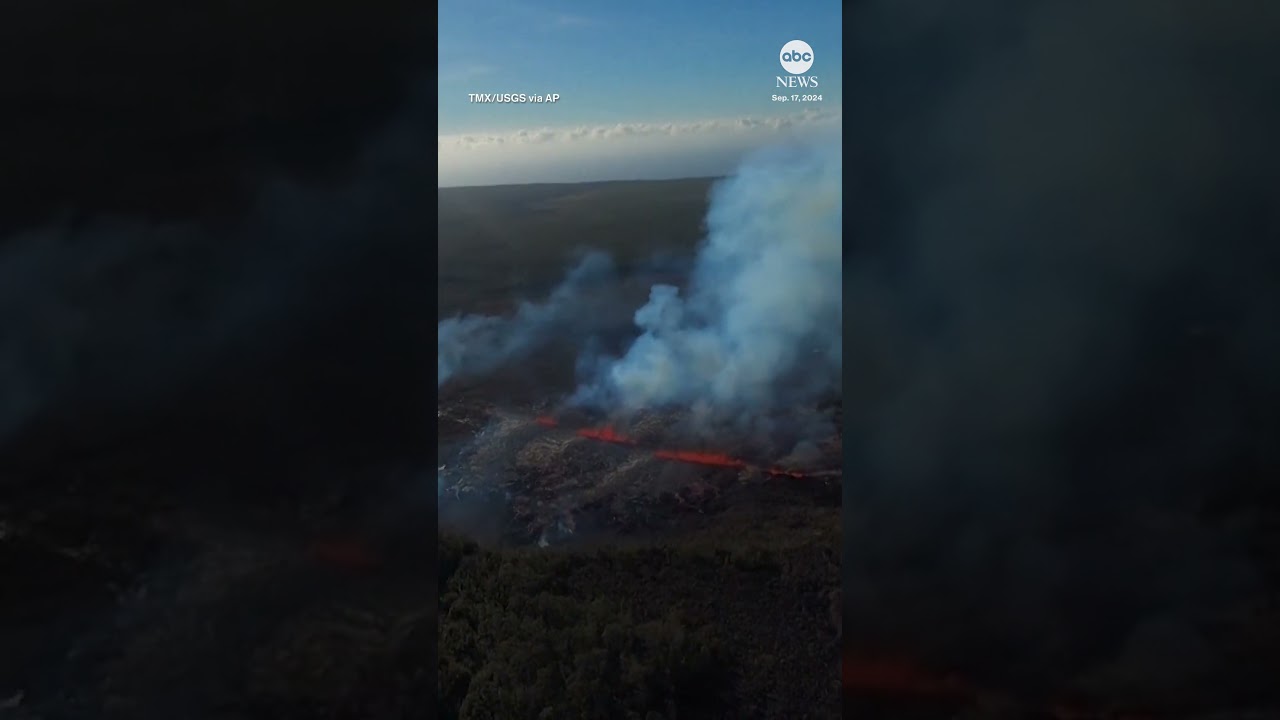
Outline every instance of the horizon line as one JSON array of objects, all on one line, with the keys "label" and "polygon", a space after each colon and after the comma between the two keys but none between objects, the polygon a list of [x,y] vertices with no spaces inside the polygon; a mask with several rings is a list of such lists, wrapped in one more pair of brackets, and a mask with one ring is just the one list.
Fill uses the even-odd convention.
[{"label": "horizon line", "polygon": [[461,185],[438,185],[436,190],[455,190],[485,188],[512,187],[569,186],[595,184],[624,183],[644,183],[690,181],[699,180],[719,180],[729,177],[730,173],[720,175],[708,175],[655,178],[623,178],[561,182],[494,183]]}]

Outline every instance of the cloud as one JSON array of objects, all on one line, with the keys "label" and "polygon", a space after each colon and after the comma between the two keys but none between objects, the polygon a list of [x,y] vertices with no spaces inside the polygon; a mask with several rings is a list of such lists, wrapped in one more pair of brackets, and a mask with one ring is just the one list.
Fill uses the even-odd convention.
[{"label": "cloud", "polygon": [[552,130],[543,130],[521,130],[516,132],[513,137],[513,142],[532,143],[540,143],[555,139],[555,134]]},{"label": "cloud", "polygon": [[808,109],[793,115],[767,117],[749,116],[681,122],[649,123],[645,122],[559,128],[524,129],[502,134],[467,134],[438,136],[438,147],[467,149],[508,144],[540,144],[554,142],[573,142],[607,140],[630,137],[673,137],[723,133],[731,131],[781,131],[802,126],[837,126],[841,118],[841,109]]},{"label": "cloud", "polygon": [[541,3],[530,3],[511,0],[468,0],[464,3],[447,1],[439,4],[449,12],[465,12],[469,18],[475,19],[488,26],[515,28],[524,31],[531,29],[545,33],[563,29],[598,27],[607,23],[598,18],[558,10]]},{"label": "cloud", "polygon": [[498,69],[492,65],[482,64],[469,64],[440,68],[438,75],[440,82],[463,82],[494,74]]}]

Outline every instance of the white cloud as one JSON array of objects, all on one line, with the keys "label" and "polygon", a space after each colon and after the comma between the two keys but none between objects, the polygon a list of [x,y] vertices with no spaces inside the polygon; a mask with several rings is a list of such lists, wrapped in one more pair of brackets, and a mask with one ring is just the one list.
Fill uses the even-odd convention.
[{"label": "white cloud", "polygon": [[560,142],[586,142],[636,137],[676,137],[748,131],[757,132],[783,131],[793,128],[838,124],[841,117],[840,109],[807,109],[796,114],[765,117],[748,116],[684,122],[650,123],[621,123],[607,125],[528,129],[499,134],[475,134],[443,135],[438,137],[438,148],[471,149],[511,144],[526,145]]},{"label": "white cloud", "polygon": [[479,64],[464,65],[441,68],[438,72],[438,80],[445,82],[463,82],[473,80],[477,78],[497,73],[497,68],[491,65]]}]

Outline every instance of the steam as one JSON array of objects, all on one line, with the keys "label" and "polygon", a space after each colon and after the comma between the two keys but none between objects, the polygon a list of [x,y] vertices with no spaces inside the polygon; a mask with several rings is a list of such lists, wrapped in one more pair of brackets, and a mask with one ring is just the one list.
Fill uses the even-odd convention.
[{"label": "steam", "polygon": [[611,258],[603,253],[593,252],[584,256],[546,300],[540,303],[522,302],[511,317],[474,314],[446,319],[438,324],[438,387],[454,378],[483,376],[513,361],[526,357],[556,339],[566,337],[581,329],[578,324],[590,316],[591,307],[587,305],[586,291],[614,276],[614,265]]},{"label": "steam", "polygon": [[621,415],[656,406],[691,409],[700,421],[713,422],[743,414],[764,416],[784,403],[790,406],[839,390],[841,362],[841,150],[837,143],[799,144],[767,149],[748,158],[734,175],[713,188],[707,220],[708,235],[699,250],[685,291],[668,284],[652,285],[647,303],[634,312],[629,344],[616,356],[596,351],[607,344],[599,335],[609,329],[601,311],[601,286],[620,282],[607,255],[588,254],[543,303],[524,302],[510,316],[468,315],[439,322],[438,386],[456,378],[484,376],[558,342],[577,344],[580,384],[568,401],[574,405]]},{"label": "steam", "polygon": [[768,412],[783,399],[792,404],[838,387],[841,364],[841,155],[839,145],[772,148],[749,159],[734,176],[714,189],[707,221],[709,234],[699,253],[686,295],[671,285],[654,285],[648,302],[633,316],[640,335],[621,357],[599,360],[573,399],[580,404],[626,411],[673,405],[703,409],[709,413]]}]

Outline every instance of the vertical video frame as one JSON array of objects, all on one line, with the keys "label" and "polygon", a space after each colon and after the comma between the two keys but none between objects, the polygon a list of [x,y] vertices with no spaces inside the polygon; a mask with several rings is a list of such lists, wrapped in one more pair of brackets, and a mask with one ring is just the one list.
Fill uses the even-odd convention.
[{"label": "vertical video frame", "polygon": [[834,2],[702,6],[665,1],[641,6],[446,2],[439,4],[438,327],[439,713],[445,718],[834,718],[840,715],[842,424],[842,243],[841,4]]}]

